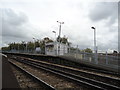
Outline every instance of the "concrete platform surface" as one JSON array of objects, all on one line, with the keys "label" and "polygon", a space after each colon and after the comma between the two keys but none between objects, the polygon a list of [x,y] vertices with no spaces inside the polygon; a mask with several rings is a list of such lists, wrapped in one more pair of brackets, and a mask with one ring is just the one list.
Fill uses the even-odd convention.
[{"label": "concrete platform surface", "polygon": [[15,75],[14,75],[10,66],[10,63],[8,61],[7,57],[6,57],[2,55],[2,90],[11,89],[11,90],[16,89],[16,90],[20,89],[20,87],[18,83],[16,77],[15,79]]}]

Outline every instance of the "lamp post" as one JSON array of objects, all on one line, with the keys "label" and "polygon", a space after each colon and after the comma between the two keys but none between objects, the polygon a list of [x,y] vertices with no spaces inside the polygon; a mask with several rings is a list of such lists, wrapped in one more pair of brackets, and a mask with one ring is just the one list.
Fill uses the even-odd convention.
[{"label": "lamp post", "polygon": [[56,32],[54,31],[51,32],[55,33],[55,42],[56,40]]},{"label": "lamp post", "polygon": [[95,62],[98,63],[97,58],[97,52],[96,39],[96,28],[95,27],[91,27],[93,30],[94,28],[94,48],[95,58]]},{"label": "lamp post", "polygon": [[60,41],[61,29],[61,24],[64,24],[64,22],[62,22],[56,21],[60,24],[59,27],[59,37],[58,35],[59,40],[58,53],[59,56],[60,54]]}]

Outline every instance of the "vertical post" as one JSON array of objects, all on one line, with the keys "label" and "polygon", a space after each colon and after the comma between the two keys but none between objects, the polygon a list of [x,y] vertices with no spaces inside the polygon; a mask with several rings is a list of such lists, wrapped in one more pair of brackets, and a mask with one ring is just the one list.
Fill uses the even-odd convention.
[{"label": "vertical post", "polygon": [[84,55],[83,53],[83,59],[86,60],[85,55],[85,51],[83,51]]},{"label": "vertical post", "polygon": [[26,43],[26,54],[27,52],[27,41]]},{"label": "vertical post", "polygon": [[64,24],[64,22],[62,22],[56,21],[60,24],[59,27],[59,40],[58,51],[58,55],[60,55],[60,41],[61,29],[61,24]]},{"label": "vertical post", "polygon": [[93,30],[94,28],[94,53],[95,59],[95,63],[98,64],[98,60],[97,55],[98,57],[97,53],[97,49],[96,42],[96,28],[95,27],[91,27]]},{"label": "vertical post", "polygon": [[106,64],[108,64],[108,60],[107,51],[106,52]]},{"label": "vertical post", "polygon": [[34,40],[34,54],[35,52],[35,38]]},{"label": "vertical post", "polygon": [[98,63],[97,60],[97,56],[96,43],[96,29],[94,29],[94,45],[95,57],[95,62]]},{"label": "vertical post", "polygon": [[34,42],[34,54],[35,52],[35,38],[33,38]]},{"label": "vertical post", "polygon": [[78,50],[78,46],[77,44],[76,55],[76,60],[77,58]]},{"label": "vertical post", "polygon": [[96,64],[98,64],[98,51],[97,53],[98,47],[96,45]]},{"label": "vertical post", "polygon": [[60,40],[61,28],[61,24],[60,22],[59,31],[59,42],[58,51],[58,55],[60,55]]}]

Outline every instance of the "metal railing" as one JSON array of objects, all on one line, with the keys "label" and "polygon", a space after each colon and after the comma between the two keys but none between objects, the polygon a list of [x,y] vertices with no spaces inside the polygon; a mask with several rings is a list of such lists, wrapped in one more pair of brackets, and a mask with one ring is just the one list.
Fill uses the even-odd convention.
[{"label": "metal railing", "polygon": [[97,63],[96,63],[95,58],[95,54],[93,53],[89,53],[83,52],[76,50],[70,50],[69,52],[64,54],[64,56],[71,58],[74,58],[76,60],[81,60],[86,62],[90,62],[91,63],[105,65],[109,66],[118,67],[118,62],[120,59],[120,58],[117,54],[116,56],[110,55],[106,54],[108,53],[104,54],[99,54],[98,52],[97,57]]},{"label": "metal railing", "polygon": [[[116,56],[106,54],[108,53],[104,54],[97,54],[97,63],[96,63],[95,58],[95,54],[93,53],[82,52],[78,50],[70,50],[66,53],[63,53],[65,54],[60,56],[70,57],[68,58],[73,58],[73,59],[78,61],[81,60],[84,62],[87,62],[97,64],[106,65],[107,66],[114,67],[118,68],[118,61],[120,60],[120,56],[116,55]],[[21,53],[25,53],[38,54],[42,54],[40,52],[38,53],[33,50],[26,51],[24,50],[18,50],[20,51],[14,50],[10,50],[12,51],[6,51],[6,52]]]}]

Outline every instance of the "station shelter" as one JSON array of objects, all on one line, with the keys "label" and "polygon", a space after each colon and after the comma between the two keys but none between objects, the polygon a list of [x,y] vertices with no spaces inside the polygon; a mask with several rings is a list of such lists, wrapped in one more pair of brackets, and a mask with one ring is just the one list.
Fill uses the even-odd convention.
[{"label": "station shelter", "polygon": [[55,56],[60,55],[65,55],[63,54],[68,53],[68,44],[60,43],[56,41],[54,42],[50,42],[45,44],[45,54],[47,55],[51,55]]}]

